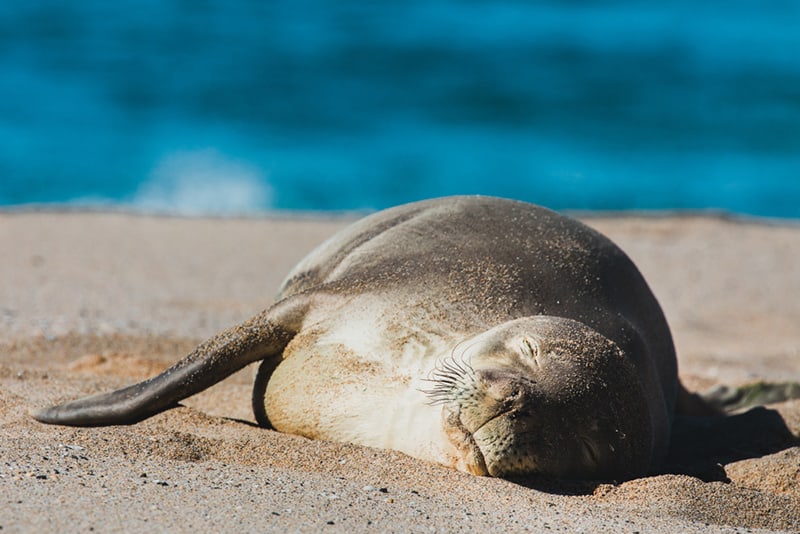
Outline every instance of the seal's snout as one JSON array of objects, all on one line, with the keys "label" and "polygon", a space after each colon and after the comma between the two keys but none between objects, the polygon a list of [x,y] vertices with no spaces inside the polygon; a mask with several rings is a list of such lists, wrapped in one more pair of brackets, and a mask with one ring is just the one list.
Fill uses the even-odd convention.
[{"label": "seal's snout", "polygon": [[530,390],[530,387],[526,387],[521,377],[516,373],[495,369],[487,369],[475,371],[476,386],[489,401],[503,407],[506,411],[516,404],[518,404],[526,391]]},{"label": "seal's snout", "polygon": [[529,411],[535,406],[535,393],[533,385],[523,377],[512,370],[490,368],[471,371],[469,383],[463,380],[460,384],[461,388],[453,398],[453,404],[457,405],[461,422],[470,433],[474,433],[491,421],[506,414],[514,414],[518,412]]},{"label": "seal's snout", "polygon": [[514,320],[489,330],[472,339],[460,355],[463,361],[445,366],[448,372],[440,377],[442,390],[448,392],[443,403],[449,415],[445,422],[450,436],[461,444],[468,442],[474,445],[466,451],[474,458],[476,449],[482,455],[486,470],[492,476],[525,476],[533,474],[587,478],[622,477],[644,471],[650,462],[650,427],[645,404],[632,367],[616,344],[583,324],[562,318],[538,316]]}]

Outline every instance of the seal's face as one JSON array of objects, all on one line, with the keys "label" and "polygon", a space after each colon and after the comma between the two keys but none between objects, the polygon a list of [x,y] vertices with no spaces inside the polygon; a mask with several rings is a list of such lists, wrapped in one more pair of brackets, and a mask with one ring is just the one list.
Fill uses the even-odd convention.
[{"label": "seal's face", "polygon": [[617,345],[581,323],[564,318],[537,316],[504,323],[459,345],[449,360],[440,363],[432,378],[436,385],[427,392],[433,402],[443,405],[445,432],[464,457],[465,468],[474,473],[509,478],[534,474],[581,478],[623,478],[645,471],[650,462],[653,439],[645,399],[634,370]]}]

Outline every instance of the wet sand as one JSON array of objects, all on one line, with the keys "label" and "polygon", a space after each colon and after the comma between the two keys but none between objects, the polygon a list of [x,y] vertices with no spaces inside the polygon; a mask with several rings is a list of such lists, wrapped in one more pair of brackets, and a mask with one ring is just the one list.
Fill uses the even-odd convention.
[{"label": "wet sand", "polygon": [[[251,370],[244,370],[175,409],[134,426],[86,429],[45,426],[30,419],[28,411],[51,403],[127,385],[167,367],[208,336],[267,307],[284,275],[306,252],[349,221],[342,219],[297,218],[243,219],[187,219],[119,214],[0,212],[0,525],[4,532],[89,531],[389,531],[740,532],[746,530],[798,531],[800,524],[800,449],[768,439],[776,423],[800,435],[800,401],[787,401],[710,431],[732,443],[729,451],[705,450],[692,427],[685,433],[695,440],[677,447],[666,473],[618,484],[570,484],[544,481],[535,488],[495,479],[475,477],[385,451],[305,439],[254,427],[250,406]],[[800,380],[800,226],[696,216],[583,218],[617,242],[635,260],[662,304],[673,331],[683,382],[693,389],[763,380]],[[751,420],[767,426],[762,433],[744,424]]]}]

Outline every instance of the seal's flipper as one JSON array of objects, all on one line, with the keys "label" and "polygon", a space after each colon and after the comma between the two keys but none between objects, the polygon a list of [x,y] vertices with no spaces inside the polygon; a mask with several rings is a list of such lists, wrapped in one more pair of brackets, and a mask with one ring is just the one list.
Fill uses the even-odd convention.
[{"label": "seal's flipper", "polygon": [[794,399],[800,399],[800,383],[794,382],[773,383],[761,381],[740,386],[717,385],[704,392],[693,394],[680,385],[675,412],[679,415],[696,416],[716,416],[728,414],[744,408],[771,404]]},{"label": "seal's flipper", "polygon": [[135,423],[175,406],[181,400],[200,392],[253,362],[264,359],[277,359],[299,328],[306,308],[302,295],[295,298],[285,300],[246,322],[222,332],[202,344],[186,357],[159,375],[134,385],[109,393],[96,395],[48,408],[33,414],[34,418],[44,423],[74,426],[103,426]]},{"label": "seal's flipper", "polygon": [[700,394],[707,403],[725,412],[732,412],[747,407],[771,404],[800,398],[800,383],[794,382],[773,383],[761,381],[735,387],[723,385],[718,385],[707,391]]}]

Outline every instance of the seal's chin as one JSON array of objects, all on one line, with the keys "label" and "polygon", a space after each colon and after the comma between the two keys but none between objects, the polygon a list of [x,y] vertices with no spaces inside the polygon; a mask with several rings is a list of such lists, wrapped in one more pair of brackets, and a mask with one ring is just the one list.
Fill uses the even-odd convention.
[{"label": "seal's chin", "polygon": [[461,460],[463,463],[463,470],[477,476],[496,476],[491,469],[486,463],[484,455],[473,435],[468,434],[465,439],[466,447],[462,450],[463,456]]},{"label": "seal's chin", "polygon": [[456,448],[458,457],[455,467],[463,471],[480,476],[487,476],[491,474],[486,465],[483,452],[476,442],[473,434],[464,423],[461,417],[461,411],[457,405],[445,405],[443,409],[443,426],[450,443]]},{"label": "seal's chin", "polygon": [[[515,426],[517,415],[513,410],[503,406],[497,406],[492,411],[471,409],[457,404],[443,407],[445,431],[450,441],[456,448],[460,457],[456,467],[464,471],[481,476],[506,477],[510,475],[523,475],[535,473],[540,470],[530,448],[519,448],[520,432]],[[528,437],[533,437],[532,433],[528,433]]]},{"label": "seal's chin", "polygon": [[527,439],[536,439],[533,431],[522,434],[515,428],[516,414],[507,410],[498,412],[472,431],[464,421],[472,419],[457,408],[453,409],[445,408],[445,429],[449,439],[458,451],[459,459],[455,465],[458,469],[480,476],[488,476],[505,478],[530,475],[549,471],[541,467],[535,456],[536,447],[525,446],[521,443]]}]

